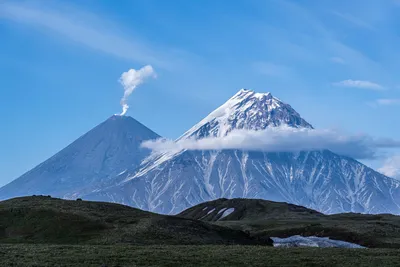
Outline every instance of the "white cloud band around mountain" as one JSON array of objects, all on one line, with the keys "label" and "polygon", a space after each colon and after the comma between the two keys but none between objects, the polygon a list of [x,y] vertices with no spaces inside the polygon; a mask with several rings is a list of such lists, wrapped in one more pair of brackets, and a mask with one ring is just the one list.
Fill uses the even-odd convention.
[{"label": "white cloud band around mountain", "polygon": [[236,149],[250,151],[277,152],[292,152],[305,151],[330,150],[338,154],[360,159],[369,159],[376,158],[379,153],[379,148],[391,148],[400,147],[400,141],[389,139],[378,139],[365,135],[345,135],[333,130],[319,130],[303,128],[299,129],[288,127],[273,127],[262,131],[244,130],[235,130],[231,132],[226,136],[220,137],[209,137],[197,140],[193,139],[184,139],[176,141],[164,139],[143,142],[141,146],[150,149],[154,152],[160,153],[172,151],[189,150],[223,150]]}]

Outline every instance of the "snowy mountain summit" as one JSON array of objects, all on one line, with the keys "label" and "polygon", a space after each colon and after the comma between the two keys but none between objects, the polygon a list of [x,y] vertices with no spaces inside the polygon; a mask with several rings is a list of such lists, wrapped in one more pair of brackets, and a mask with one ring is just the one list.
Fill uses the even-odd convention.
[{"label": "snowy mountain summit", "polygon": [[251,90],[246,89],[242,89],[220,107],[215,110],[184,134],[180,139],[191,137],[198,139],[211,136],[224,136],[234,129],[259,130],[265,129],[266,127],[286,125],[292,127],[300,128],[298,127],[313,128],[310,124],[300,117],[300,115],[289,105],[284,103],[270,93],[257,93]]},{"label": "snowy mountain summit", "polygon": [[[265,152],[234,150],[208,151],[195,151],[184,150],[177,152],[148,157],[139,168],[129,170],[125,178],[116,180],[114,185],[89,194],[85,198],[98,200],[113,201],[156,212],[168,214],[176,214],[187,208],[202,202],[220,198],[256,198],[298,204],[325,213],[356,212],[369,213],[400,213],[400,182],[385,176],[350,158],[338,155],[330,151],[274,152]],[[243,129],[260,130],[275,126],[281,126],[313,128],[291,106],[274,97],[269,93],[257,93],[250,90],[242,89],[221,106],[212,112],[180,137],[178,141],[187,138],[194,138],[198,139],[211,136],[224,136],[234,129]]]}]

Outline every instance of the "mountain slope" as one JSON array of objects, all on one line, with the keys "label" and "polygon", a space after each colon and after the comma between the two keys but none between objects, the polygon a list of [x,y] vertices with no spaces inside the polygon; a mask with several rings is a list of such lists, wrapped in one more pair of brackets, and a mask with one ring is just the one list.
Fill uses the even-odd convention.
[{"label": "mountain slope", "polygon": [[318,212],[304,207],[286,203],[269,201],[260,199],[246,199],[242,198],[232,199],[223,199],[219,199],[202,203],[187,209],[177,215],[179,217],[187,218],[211,222],[236,221],[249,221],[254,222],[262,220],[293,219],[291,220],[311,219],[315,219],[326,216]]},{"label": "mountain slope", "polygon": [[[219,198],[258,198],[297,204],[326,213],[352,212],[373,213],[400,213],[400,182],[383,175],[350,158],[337,155],[329,151],[307,151],[296,153],[270,153],[233,150],[213,151],[182,151],[170,152],[159,155],[153,155],[144,161],[137,171],[121,180],[115,186],[84,196],[89,199],[98,199],[117,202],[164,214],[176,214],[189,207],[199,203]],[[222,136],[234,129],[245,129],[260,130],[273,126],[284,125],[297,128],[301,127],[312,128],[295,110],[269,93],[263,94],[247,90],[242,90],[179,138],[200,138],[208,136]]]},{"label": "mountain slope", "polygon": [[219,198],[258,198],[276,201],[294,203],[326,213],[354,212],[371,213],[400,213],[398,201],[400,197],[399,182],[382,175],[352,159],[339,156],[329,151],[318,152],[284,153],[271,153],[232,151],[224,151],[202,152],[186,151],[165,162],[143,175],[134,177],[118,185],[88,196],[89,199],[99,199],[118,202],[156,212],[168,214],[176,214],[184,209],[199,203]]},{"label": "mountain slope", "polygon": [[265,245],[271,245],[272,241],[268,238],[253,238],[239,230],[235,230],[190,219],[160,215],[121,205],[109,203],[66,200],[57,199],[48,197],[37,196],[12,199],[0,202],[0,243],[20,243],[85,244],[112,244],[161,245],[165,244],[174,245],[232,244]]},{"label": "mountain slope", "polygon": [[176,216],[193,219],[198,219],[234,229],[246,231],[255,237],[278,237],[285,238],[296,235],[307,236],[329,237],[330,239],[346,241],[368,247],[375,248],[400,248],[400,216],[385,214],[374,215],[349,213],[330,215],[326,215],[303,207],[285,203],[274,202],[258,199],[220,199],[207,202],[189,208]]},{"label": "mountain slope", "polygon": [[128,169],[133,169],[140,165],[141,161],[148,155],[150,151],[139,147],[141,143],[146,140],[160,138],[158,135],[131,117],[123,116],[113,116],[108,119],[81,137],[52,157],[4,187],[0,188],[0,199],[37,194],[43,194],[61,197],[75,197],[95,186],[104,183]]}]

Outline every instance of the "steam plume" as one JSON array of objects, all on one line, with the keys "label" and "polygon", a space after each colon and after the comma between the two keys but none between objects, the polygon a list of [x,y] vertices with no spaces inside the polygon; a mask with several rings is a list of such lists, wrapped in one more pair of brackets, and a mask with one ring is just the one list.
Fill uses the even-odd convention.
[{"label": "steam plume", "polygon": [[156,75],[151,65],[147,65],[138,70],[132,69],[129,70],[129,71],[122,73],[121,77],[120,77],[119,81],[122,85],[124,89],[124,94],[121,100],[122,112],[120,115],[125,115],[129,108],[129,106],[127,103],[128,98],[137,87],[138,86],[144,82],[147,78],[151,77],[155,78],[157,76]]}]

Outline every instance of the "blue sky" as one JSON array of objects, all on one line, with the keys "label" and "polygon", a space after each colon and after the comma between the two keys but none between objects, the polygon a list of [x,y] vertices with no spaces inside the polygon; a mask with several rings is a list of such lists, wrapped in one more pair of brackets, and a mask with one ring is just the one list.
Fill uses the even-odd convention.
[{"label": "blue sky", "polygon": [[[0,185],[5,184],[49,157],[87,131],[113,114],[121,112],[119,103],[123,91],[118,79],[123,71],[151,64],[157,73],[157,79],[148,81],[134,92],[129,101],[131,107],[128,113],[161,135],[170,138],[177,137],[243,87],[262,92],[269,92],[293,106],[315,128],[339,128],[352,133],[364,133],[379,137],[398,138],[400,103],[400,78],[398,74],[400,67],[400,1],[394,0],[273,0],[219,1],[210,0],[194,1],[173,0],[97,1],[0,1],[0,112],[3,126],[0,132]],[[385,159],[366,162],[377,169]],[[396,151],[389,151],[387,157],[394,155]]]}]

